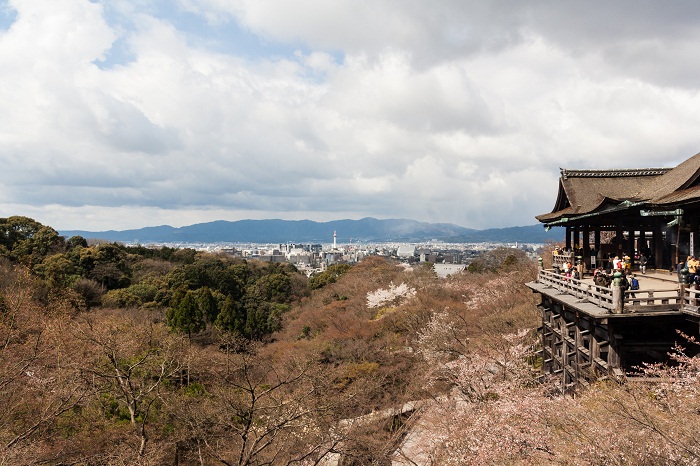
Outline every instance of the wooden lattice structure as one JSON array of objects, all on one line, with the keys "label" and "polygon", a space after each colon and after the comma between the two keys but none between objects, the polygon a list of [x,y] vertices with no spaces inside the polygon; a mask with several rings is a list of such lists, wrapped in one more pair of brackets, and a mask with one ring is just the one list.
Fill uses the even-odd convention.
[{"label": "wooden lattice structure", "polygon": [[621,291],[621,306],[616,305],[613,287],[602,287],[592,284],[591,280],[575,280],[549,270],[540,270],[537,281],[527,284],[531,289],[541,295],[540,309],[542,314],[541,339],[543,372],[560,375],[563,387],[567,390],[581,386],[587,386],[590,382],[606,378],[621,380],[634,374],[638,366],[645,362],[664,362],[675,343],[683,343],[679,331],[689,335],[697,335],[700,321],[700,291],[692,287],[667,285],[658,289],[648,288],[633,293]]}]

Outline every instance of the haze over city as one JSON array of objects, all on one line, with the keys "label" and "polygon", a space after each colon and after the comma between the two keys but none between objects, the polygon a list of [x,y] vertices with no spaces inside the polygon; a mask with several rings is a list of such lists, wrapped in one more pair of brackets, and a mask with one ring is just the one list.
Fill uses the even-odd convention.
[{"label": "haze over city", "polygon": [[374,0],[370,1],[178,1],[0,0],[0,96],[4,111],[0,113],[0,216],[25,215],[58,229],[116,230],[166,224],[176,227],[215,220],[268,219],[408,218],[480,229],[535,224],[534,216],[552,210],[560,167],[581,169],[671,167],[700,151],[700,65],[697,60],[700,11],[692,1],[544,2]]}]

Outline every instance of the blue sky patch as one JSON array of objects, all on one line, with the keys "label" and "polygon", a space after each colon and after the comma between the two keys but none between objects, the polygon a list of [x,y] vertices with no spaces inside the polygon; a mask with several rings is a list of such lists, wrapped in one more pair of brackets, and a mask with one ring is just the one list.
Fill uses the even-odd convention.
[{"label": "blue sky patch", "polygon": [[0,30],[8,30],[15,21],[17,17],[17,11],[10,7],[9,2],[5,0],[0,0]]},{"label": "blue sky patch", "polygon": [[296,50],[302,50],[305,54],[310,50],[302,43],[282,43],[261,37],[242,27],[232,18],[227,21],[223,21],[218,24],[210,24],[203,17],[187,12],[170,8],[163,8],[158,13],[159,17],[168,21],[187,37],[188,42],[195,47],[203,48],[218,53],[239,57],[250,60],[262,59],[272,57],[291,57]]},{"label": "blue sky patch", "polygon": [[[284,59],[294,59],[295,52],[299,51],[306,55],[312,52],[311,48],[301,41],[283,42],[272,40],[256,34],[241,26],[232,16],[223,18],[216,24],[209,23],[203,16],[179,8],[170,1],[157,1],[149,4],[144,13],[169,23],[186,38],[187,43],[191,46],[221,54],[242,58],[249,61]],[[96,65],[104,69],[126,64],[134,60],[134,54],[129,50],[127,36],[138,28],[133,18],[124,15],[108,3],[103,2],[106,22],[121,34],[122,38],[115,42],[104,60],[95,61]],[[344,63],[344,54],[338,50],[324,50],[332,55],[336,63]]]},{"label": "blue sky patch", "polygon": [[135,60],[135,55],[128,46],[126,39],[122,37],[116,40],[112,45],[111,49],[105,53],[104,59],[100,60],[94,60],[93,63],[101,69],[110,69],[116,66],[129,64]]}]

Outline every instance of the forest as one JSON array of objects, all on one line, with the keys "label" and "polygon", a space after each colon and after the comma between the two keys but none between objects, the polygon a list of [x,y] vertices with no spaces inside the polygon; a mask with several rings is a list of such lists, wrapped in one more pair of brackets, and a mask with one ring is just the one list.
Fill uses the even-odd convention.
[{"label": "forest", "polygon": [[685,354],[685,347],[698,344],[688,337],[674,350],[672,366],[642,366],[647,376],[640,382],[620,384],[603,381],[580,393],[562,395],[556,383],[539,371],[537,298],[524,284],[535,277],[537,265],[517,249],[501,248],[482,254],[464,273],[440,279],[429,264],[410,266],[379,257],[369,257],[355,265],[332,265],[324,273],[308,278],[289,264],[272,264],[185,249],[135,247],[112,243],[91,244],[83,237],[62,238],[54,229],[24,216],[0,218],[0,399],[5,410],[0,420],[0,465],[500,465],[504,464],[601,465],[691,465],[700,463],[699,363]]}]

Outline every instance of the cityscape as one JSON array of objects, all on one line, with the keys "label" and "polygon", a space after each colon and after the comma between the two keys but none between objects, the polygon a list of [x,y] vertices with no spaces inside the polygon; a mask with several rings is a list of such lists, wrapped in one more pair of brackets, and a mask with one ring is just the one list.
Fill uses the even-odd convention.
[{"label": "cityscape", "polygon": [[351,243],[288,243],[155,243],[144,245],[148,247],[158,247],[187,248],[214,253],[222,253],[241,258],[274,263],[290,262],[300,271],[309,276],[325,271],[331,265],[342,263],[356,263],[368,256],[377,256],[394,259],[406,264],[427,263],[432,264],[437,276],[443,277],[463,271],[474,259],[484,252],[503,247],[523,250],[531,259],[536,260],[543,245],[542,243],[513,243],[491,242],[469,243],[449,243],[435,240],[430,242],[418,243],[393,242]]}]

